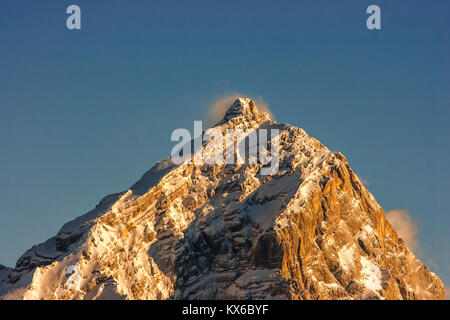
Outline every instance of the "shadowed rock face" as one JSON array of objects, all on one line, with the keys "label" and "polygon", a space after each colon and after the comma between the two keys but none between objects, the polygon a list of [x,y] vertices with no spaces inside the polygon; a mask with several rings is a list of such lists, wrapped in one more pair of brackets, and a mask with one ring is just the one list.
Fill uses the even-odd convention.
[{"label": "shadowed rock face", "polygon": [[[175,167],[169,158],[157,164],[126,192],[108,196],[92,211],[65,225],[57,236],[27,251],[19,260],[14,270],[0,267],[0,296],[7,299],[266,299],[444,299],[444,287],[440,279],[415,257],[386,220],[382,209],[353,172],[344,156],[330,151],[300,129],[272,121],[266,113],[260,113],[251,99],[238,99],[215,127],[223,132],[229,129],[257,130],[261,128],[278,129],[280,143],[279,172],[271,176],[260,175],[261,164],[221,165],[203,165],[183,164]],[[202,148],[207,153],[210,146],[208,141]]]}]

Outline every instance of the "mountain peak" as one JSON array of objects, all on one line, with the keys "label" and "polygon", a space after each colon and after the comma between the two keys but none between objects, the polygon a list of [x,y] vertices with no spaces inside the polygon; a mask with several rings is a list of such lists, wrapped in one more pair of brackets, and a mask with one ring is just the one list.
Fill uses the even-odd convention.
[{"label": "mountain peak", "polygon": [[228,121],[230,119],[245,115],[257,115],[261,114],[257,107],[255,102],[253,99],[244,97],[239,97],[241,98],[236,99],[233,104],[229,107],[225,113],[225,115],[223,121],[224,122]]},{"label": "mountain peak", "polygon": [[[264,165],[261,161],[229,164],[225,161],[217,164],[199,166],[194,163],[173,164],[170,158],[158,163],[127,191],[107,196],[91,211],[64,225],[57,235],[25,252],[12,269],[0,266],[0,299],[284,299],[443,299],[445,291],[442,281],[433,273],[409,250],[385,217],[383,210],[359,179],[341,153],[334,153],[301,129],[272,121],[261,102],[260,112],[251,98],[238,98],[226,112],[221,131],[236,129],[231,137],[238,143],[245,140],[251,130],[277,130],[279,170],[270,175],[261,174]],[[212,139],[201,144],[202,152],[215,153],[218,142]]]}]

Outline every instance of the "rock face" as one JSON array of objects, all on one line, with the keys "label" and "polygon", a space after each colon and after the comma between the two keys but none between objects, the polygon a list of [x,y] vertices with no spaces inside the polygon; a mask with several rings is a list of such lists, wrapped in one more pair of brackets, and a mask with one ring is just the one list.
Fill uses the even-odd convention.
[{"label": "rock face", "polygon": [[[301,129],[272,121],[266,113],[260,113],[252,100],[243,98],[237,100],[215,127],[222,132],[231,129],[256,130],[279,129],[279,171],[272,175],[261,175],[261,163],[201,165],[189,164],[174,165],[170,159],[159,162],[127,191],[105,197],[92,211],[64,225],[57,235],[46,242],[30,249],[19,259],[14,269],[0,267],[0,297],[6,299],[444,299],[444,287],[440,279],[418,260],[398,236],[384,216],[383,210],[357,177],[342,154],[332,152]],[[206,142],[201,146],[204,152],[209,153],[213,142]]]}]

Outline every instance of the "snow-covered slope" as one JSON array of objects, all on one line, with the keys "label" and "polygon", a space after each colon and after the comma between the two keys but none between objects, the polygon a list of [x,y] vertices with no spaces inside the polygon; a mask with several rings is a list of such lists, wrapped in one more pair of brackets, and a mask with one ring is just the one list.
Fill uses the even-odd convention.
[{"label": "snow-covered slope", "polygon": [[[261,175],[261,164],[211,165],[175,164],[169,159],[159,162],[127,191],[105,197],[92,211],[64,225],[55,237],[28,250],[19,260],[14,269],[0,268],[0,296],[4,299],[296,299],[444,299],[444,288],[441,280],[415,257],[386,220],[382,209],[353,172],[344,156],[329,150],[301,129],[272,121],[267,113],[259,113],[252,99],[237,99],[215,128],[224,132],[229,129],[257,130],[278,128],[280,141],[279,170],[275,175]],[[202,147],[207,155],[211,150],[213,142],[205,142]]]}]

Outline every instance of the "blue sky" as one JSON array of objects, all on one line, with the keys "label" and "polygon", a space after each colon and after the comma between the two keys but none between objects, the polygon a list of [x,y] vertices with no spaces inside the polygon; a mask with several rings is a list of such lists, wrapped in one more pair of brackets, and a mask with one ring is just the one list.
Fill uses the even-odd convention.
[{"label": "blue sky", "polygon": [[[105,195],[126,189],[157,161],[168,156],[173,145],[170,141],[171,130],[179,127],[192,128],[193,120],[202,118],[216,98],[237,92],[264,99],[279,122],[286,122],[303,128],[331,149],[344,153],[356,173],[368,181],[368,187],[385,210],[407,209],[418,225],[420,242],[424,253],[423,261],[449,285],[450,281],[449,233],[450,147],[449,33],[450,22],[448,1],[195,1],[8,1],[0,2],[0,263],[11,266],[27,248],[54,235],[65,222],[90,210]],[[66,27],[66,7],[71,4],[80,5],[82,12],[82,31],[69,31]],[[382,11],[382,30],[370,32],[365,26],[367,6],[378,4]]]}]

